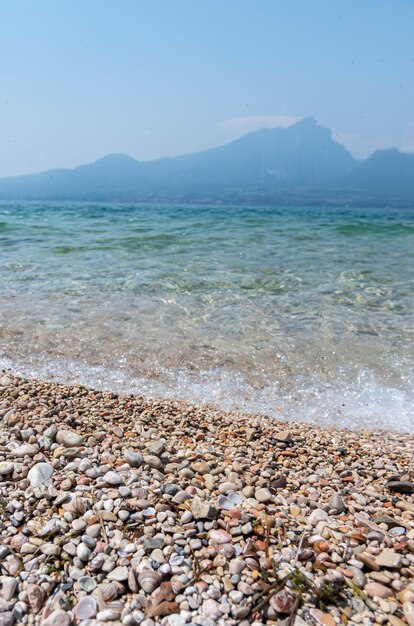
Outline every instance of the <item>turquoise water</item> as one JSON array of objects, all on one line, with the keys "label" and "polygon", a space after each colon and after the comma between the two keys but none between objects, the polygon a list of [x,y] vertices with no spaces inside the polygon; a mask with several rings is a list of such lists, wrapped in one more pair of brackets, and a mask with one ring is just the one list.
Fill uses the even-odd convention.
[{"label": "turquoise water", "polygon": [[413,431],[413,326],[414,210],[376,209],[269,208],[66,203],[4,203],[0,205],[0,364],[25,374],[87,384],[119,391],[137,391],[158,397],[179,397],[195,402],[211,402],[223,408],[255,411],[280,417],[358,428],[382,427]]}]

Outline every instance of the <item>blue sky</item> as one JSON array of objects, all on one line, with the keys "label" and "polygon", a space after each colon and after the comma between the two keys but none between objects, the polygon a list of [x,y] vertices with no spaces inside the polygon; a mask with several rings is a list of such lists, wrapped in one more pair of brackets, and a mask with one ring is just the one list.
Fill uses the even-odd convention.
[{"label": "blue sky", "polygon": [[260,126],[286,125],[305,116],[314,115],[319,122],[333,129],[335,137],[358,156],[365,156],[377,148],[395,145],[406,151],[414,151],[414,0],[50,0],[1,0],[0,11],[0,176],[39,171],[54,167],[70,167],[97,159],[107,153],[122,152],[143,160],[184,153],[220,145]]}]

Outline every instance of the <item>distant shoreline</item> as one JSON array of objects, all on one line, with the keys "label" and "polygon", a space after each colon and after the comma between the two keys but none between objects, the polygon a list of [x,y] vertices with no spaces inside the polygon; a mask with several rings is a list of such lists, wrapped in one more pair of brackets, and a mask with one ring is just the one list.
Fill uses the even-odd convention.
[{"label": "distant shoreline", "polygon": [[414,199],[403,200],[396,198],[387,198],[381,197],[369,199],[357,197],[328,199],[323,198],[308,200],[302,197],[292,198],[255,196],[251,197],[242,196],[227,199],[211,197],[205,197],[195,198],[191,197],[167,198],[163,196],[157,197],[93,196],[69,197],[61,196],[52,198],[48,197],[0,196],[0,205],[14,202],[37,203],[44,203],[48,204],[59,203],[123,204],[143,205],[188,206],[220,206],[232,208],[244,207],[259,208],[272,208],[301,207],[335,209],[357,208],[366,209],[414,209]]}]

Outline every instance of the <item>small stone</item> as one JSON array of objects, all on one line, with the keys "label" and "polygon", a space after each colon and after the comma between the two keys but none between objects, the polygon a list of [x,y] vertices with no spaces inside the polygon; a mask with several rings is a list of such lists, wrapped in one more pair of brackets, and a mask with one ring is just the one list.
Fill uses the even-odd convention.
[{"label": "small stone", "polygon": [[56,556],[60,555],[61,550],[59,546],[53,543],[46,543],[41,546],[41,552],[46,555],[49,556]]},{"label": "small stone", "polygon": [[316,526],[319,522],[324,521],[326,521],[328,517],[327,512],[322,509],[316,509],[309,515],[308,520],[308,522],[314,526]]},{"label": "small stone", "polygon": [[365,586],[364,591],[371,597],[387,598],[393,596],[393,591],[389,588],[379,583],[375,582],[370,582]]},{"label": "small stone", "polygon": [[80,620],[85,620],[93,618],[97,614],[98,606],[96,600],[91,596],[86,596],[80,600],[77,604],[74,609],[75,616]]},{"label": "small stone", "polygon": [[195,472],[201,475],[209,474],[211,470],[211,468],[209,464],[204,462],[195,462],[193,465],[193,470],[194,468]]},{"label": "small stone", "polygon": [[409,626],[414,626],[414,604],[410,602],[404,602],[403,605],[403,610],[404,616]]},{"label": "small stone", "polygon": [[1,462],[0,463],[0,476],[6,475],[12,473],[14,469],[14,463],[5,461]]},{"label": "small stone", "polygon": [[392,626],[407,626],[407,622],[402,620],[396,616],[394,615],[389,615],[388,618],[389,624]]},{"label": "small stone", "polygon": [[96,617],[98,622],[113,622],[120,619],[121,611],[114,610],[114,609],[109,608],[107,609],[100,610]]},{"label": "small stone", "polygon": [[223,530],[219,529],[218,530],[212,529],[214,530],[210,530],[209,534],[210,540],[214,543],[219,545],[232,542],[232,536],[227,532]]},{"label": "small stone", "polygon": [[286,589],[282,589],[271,597],[269,604],[276,612],[284,614],[289,614],[292,612],[295,602],[294,598]]},{"label": "small stone", "polygon": [[10,611],[5,611],[0,613],[0,626],[13,626],[15,619],[13,613]]},{"label": "small stone", "polygon": [[120,582],[124,581],[128,579],[128,568],[125,566],[119,566],[112,570],[108,575],[108,579],[111,581],[115,581]]},{"label": "small stone", "polygon": [[387,486],[390,491],[397,492],[403,494],[413,494],[414,492],[414,483],[410,481],[392,481],[388,482]]},{"label": "small stone", "polygon": [[84,543],[80,543],[77,547],[76,552],[77,557],[81,560],[85,562],[88,561],[91,555],[91,551]]},{"label": "small stone", "polygon": [[56,448],[53,452],[53,454],[54,458],[58,458],[62,456],[66,459],[73,459],[81,455],[80,449],[77,447],[66,448],[65,446],[61,445]]},{"label": "small stone", "polygon": [[30,482],[31,488],[41,487],[50,479],[54,471],[53,467],[47,463],[41,462],[33,466],[29,471],[27,476]]},{"label": "small stone", "polygon": [[221,613],[219,609],[219,604],[213,599],[208,599],[203,602],[201,609],[202,613],[212,620],[217,620],[221,617]]},{"label": "small stone", "polygon": [[167,625],[170,626],[185,626],[187,622],[186,616],[175,613],[176,614],[172,614],[167,617]]},{"label": "small stone", "polygon": [[80,436],[76,433],[72,431],[64,430],[59,430],[56,435],[56,442],[60,445],[62,445],[67,448],[78,447],[82,445],[82,440]]},{"label": "small stone", "polygon": [[282,475],[278,475],[280,476],[276,476],[270,483],[269,486],[271,490],[276,491],[280,489],[284,489],[287,485],[287,480],[286,476]]},{"label": "small stone", "polygon": [[1,594],[3,598],[8,603],[14,596],[18,586],[18,579],[14,577],[8,576],[4,576],[2,579],[2,585]]},{"label": "small stone", "polygon": [[351,497],[356,503],[363,507],[364,507],[367,505],[367,501],[365,497],[361,494],[357,492],[353,492]]},{"label": "small stone", "polygon": [[316,622],[316,623],[321,625],[322,626],[336,626],[336,623],[334,619],[329,613],[325,613],[318,609],[314,608],[313,608],[311,609],[310,609],[309,613],[313,618]]},{"label": "small stone", "polygon": [[212,506],[207,502],[203,501],[200,498],[196,497],[191,501],[191,512],[195,520],[205,519],[214,520],[219,517],[219,513],[217,509]]},{"label": "small stone", "polygon": [[273,436],[277,441],[282,443],[286,443],[290,442],[292,438],[290,432],[286,430],[281,430],[283,431],[278,431],[273,434]]},{"label": "small stone", "polygon": [[180,520],[182,524],[187,524],[192,521],[193,517],[191,511],[184,511],[181,516],[181,518]]},{"label": "small stone", "polygon": [[335,493],[330,497],[328,505],[330,510],[334,510],[338,513],[340,513],[344,511],[345,507],[345,505],[340,495],[336,493]]},{"label": "small stone", "polygon": [[380,567],[377,563],[373,556],[365,552],[364,552],[360,554],[359,553],[358,557],[360,561],[370,569],[374,571],[379,571]]},{"label": "small stone", "polygon": [[181,488],[177,485],[173,483],[165,483],[162,487],[162,491],[163,493],[171,496],[175,496],[177,493],[181,491]]},{"label": "small stone", "polygon": [[69,626],[72,622],[70,615],[66,612],[59,609],[52,612],[47,619],[41,622],[41,626]]},{"label": "small stone", "polygon": [[108,484],[114,486],[119,485],[124,482],[122,477],[117,473],[113,471],[108,471],[103,477],[103,481]]},{"label": "small stone", "polygon": [[138,468],[143,464],[144,460],[144,458],[139,454],[134,451],[130,450],[126,450],[124,453],[124,458],[125,460],[131,467]]},{"label": "small stone", "polygon": [[376,564],[381,567],[394,568],[400,568],[402,565],[402,556],[390,549],[384,549],[375,559]]},{"label": "small stone", "polygon": [[159,441],[154,441],[147,446],[148,451],[152,454],[156,456],[161,456],[165,450],[165,446],[163,442]]},{"label": "small stone", "polygon": [[414,513],[414,503],[401,500],[402,501],[397,502],[395,506],[400,509],[404,511],[409,511]]},{"label": "small stone", "polygon": [[144,459],[144,463],[155,469],[160,469],[164,466],[161,460],[158,456],[152,455],[146,455],[142,458]]},{"label": "small stone", "polygon": [[37,585],[28,585],[27,591],[29,604],[32,609],[34,613],[38,613],[42,609],[43,605],[45,594],[42,588]]},{"label": "small stone", "polygon": [[237,491],[237,485],[233,483],[229,482],[224,482],[219,485],[219,492],[223,494],[226,494],[230,492]]},{"label": "small stone", "polygon": [[33,457],[37,453],[39,449],[39,445],[29,444],[24,444],[14,448],[11,452],[11,454],[17,458],[23,458],[24,456],[28,456]]},{"label": "small stone", "polygon": [[362,570],[357,567],[353,566],[349,566],[348,568],[352,573],[352,577],[353,581],[359,588],[363,589],[365,586],[366,582],[366,578]]},{"label": "small stone", "polygon": [[252,485],[248,485],[244,487],[243,486],[242,493],[246,498],[250,498],[254,496],[255,489],[254,488]]},{"label": "small stone", "polygon": [[241,559],[234,559],[230,561],[229,566],[229,570],[231,574],[240,574],[246,566],[243,560]]},{"label": "small stone", "polygon": [[255,499],[262,503],[266,503],[271,501],[273,498],[273,496],[269,490],[269,489],[265,488],[261,488],[255,491]]}]

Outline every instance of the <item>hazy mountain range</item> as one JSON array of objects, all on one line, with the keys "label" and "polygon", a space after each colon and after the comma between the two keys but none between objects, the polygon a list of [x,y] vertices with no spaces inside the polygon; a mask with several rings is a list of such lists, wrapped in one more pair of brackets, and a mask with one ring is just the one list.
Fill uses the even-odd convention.
[{"label": "hazy mountain range", "polygon": [[357,160],[341,145],[333,140],[330,130],[318,124],[311,116],[287,128],[262,129],[248,134],[224,146],[188,155],[142,162],[121,154],[109,155],[91,164],[71,169],[56,169],[37,174],[0,179],[0,199],[73,200],[104,200],[200,202],[249,202],[306,203],[408,205],[414,203],[414,154],[402,153],[395,149],[377,151],[364,161]]}]

